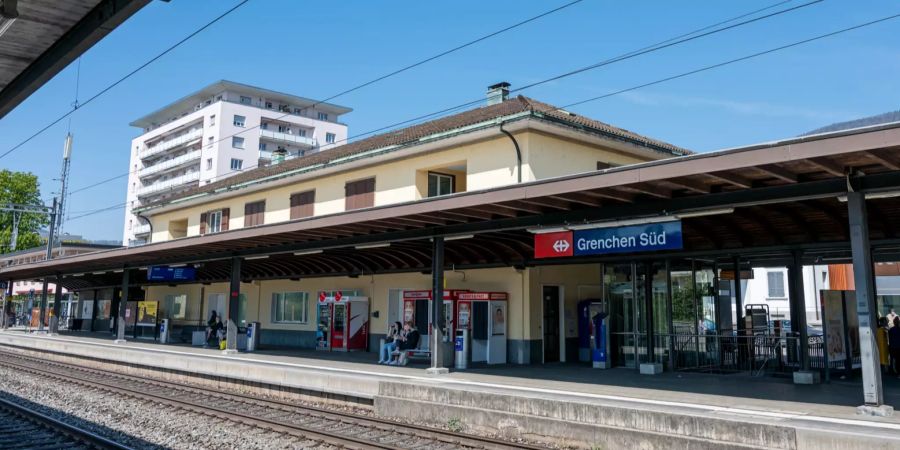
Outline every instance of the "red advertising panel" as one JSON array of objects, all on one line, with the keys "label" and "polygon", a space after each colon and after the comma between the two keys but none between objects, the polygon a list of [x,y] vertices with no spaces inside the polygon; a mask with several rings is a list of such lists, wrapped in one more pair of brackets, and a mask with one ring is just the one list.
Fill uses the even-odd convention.
[{"label": "red advertising panel", "polygon": [[534,235],[535,258],[548,258],[573,256],[574,251],[573,236],[572,231],[557,232],[538,234]]}]

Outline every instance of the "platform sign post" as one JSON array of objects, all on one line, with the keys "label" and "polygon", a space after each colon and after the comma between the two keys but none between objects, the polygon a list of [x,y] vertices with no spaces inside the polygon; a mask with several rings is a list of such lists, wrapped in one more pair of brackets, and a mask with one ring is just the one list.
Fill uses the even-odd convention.
[{"label": "platform sign post", "polygon": [[238,257],[232,258],[232,270],[230,282],[228,312],[226,328],[226,347],[222,354],[233,354],[237,353],[237,340],[238,332],[237,319],[239,307],[239,303],[241,276],[241,267],[242,259]]},{"label": "platform sign post", "polygon": [[874,337],[875,317],[875,298],[874,273],[869,236],[867,210],[865,202],[865,194],[861,192],[848,192],[847,198],[853,273],[855,283],[859,332],[860,356],[865,406],[879,408],[884,405],[883,390],[878,352]]},{"label": "platform sign post", "polygon": [[49,334],[53,335],[58,334],[62,300],[62,296],[61,289],[62,291],[61,278],[62,278],[60,274],[56,274],[54,281],[56,286],[54,294],[54,304],[51,316],[50,317],[50,325]]},{"label": "platform sign post", "polygon": [[444,319],[443,308],[444,274],[443,270],[444,264],[444,238],[436,235],[433,239],[432,280],[432,304],[431,357],[432,357],[431,366],[426,372],[430,374],[442,374],[450,372],[444,365],[444,353],[443,333]]}]

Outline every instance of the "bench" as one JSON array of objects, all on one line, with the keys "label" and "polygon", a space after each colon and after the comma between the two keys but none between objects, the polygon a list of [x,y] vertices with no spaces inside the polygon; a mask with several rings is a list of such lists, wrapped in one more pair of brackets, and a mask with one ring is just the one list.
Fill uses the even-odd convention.
[{"label": "bench", "polygon": [[[420,339],[418,344],[415,349],[403,350],[402,351],[405,356],[407,361],[414,360],[426,360],[430,361],[431,357],[431,351],[427,347],[427,339]],[[401,350],[396,350],[392,353],[395,355],[400,355]]]}]

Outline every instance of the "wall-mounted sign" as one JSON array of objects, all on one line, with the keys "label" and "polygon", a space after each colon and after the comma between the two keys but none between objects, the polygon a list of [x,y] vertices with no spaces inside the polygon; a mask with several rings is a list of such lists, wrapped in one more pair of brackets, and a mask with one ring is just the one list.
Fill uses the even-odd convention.
[{"label": "wall-mounted sign", "polygon": [[549,233],[535,235],[535,258],[543,258],[596,255],[653,251],[679,249],[683,248],[681,221],[676,221],[646,224]]},{"label": "wall-mounted sign", "polygon": [[149,268],[147,277],[149,281],[191,281],[195,280],[196,274],[196,269],[193,267],[181,267],[175,268],[167,266],[153,266]]}]

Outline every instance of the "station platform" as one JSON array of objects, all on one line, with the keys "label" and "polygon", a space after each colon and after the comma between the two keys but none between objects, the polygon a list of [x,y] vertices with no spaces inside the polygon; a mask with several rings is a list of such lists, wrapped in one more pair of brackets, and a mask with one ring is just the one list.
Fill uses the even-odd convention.
[{"label": "station platform", "polygon": [[[570,442],[576,446],[612,448],[650,442],[659,444],[641,448],[669,448],[680,439],[689,448],[814,448],[855,449],[900,448],[900,412],[888,418],[857,414],[862,395],[860,383],[835,380],[828,384],[795,385],[788,379],[754,377],[744,374],[667,373],[651,376],[638,375],[634,369],[598,370],[575,364],[485,366],[435,376],[426,374],[424,364],[401,367],[376,365],[377,355],[363,352],[269,351],[224,355],[218,350],[137,340],[115,345],[108,334],[102,336],[79,333],[48,336],[9,330],[0,333],[0,346],[46,352],[271,385],[370,400],[376,414],[445,425],[449,419],[462,418],[466,426],[485,431]],[[900,410],[900,379],[885,379],[886,403]]]}]

